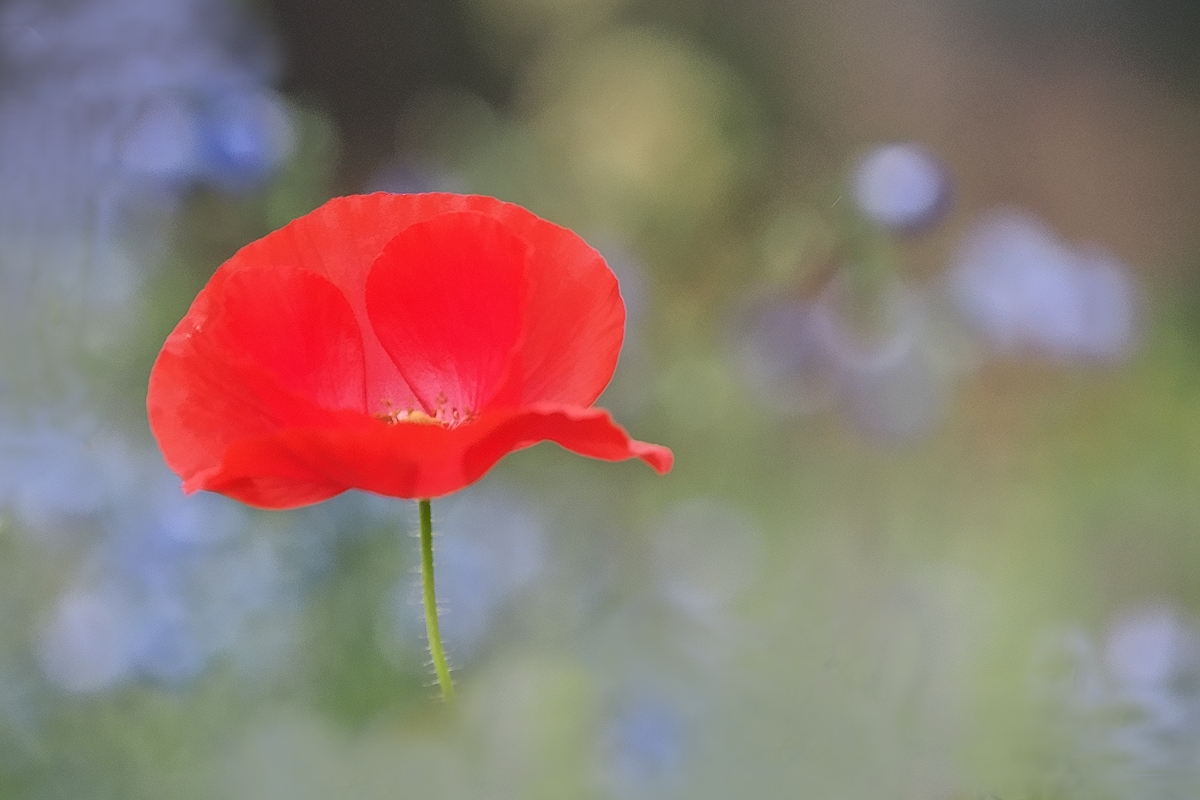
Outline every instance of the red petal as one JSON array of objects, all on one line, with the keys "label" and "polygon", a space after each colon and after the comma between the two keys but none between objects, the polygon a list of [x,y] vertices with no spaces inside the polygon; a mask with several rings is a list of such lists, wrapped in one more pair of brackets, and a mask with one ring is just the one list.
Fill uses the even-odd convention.
[{"label": "red petal", "polygon": [[571,231],[541,219],[523,208],[488,197],[437,193],[409,195],[376,194],[335,198],[316,210],[240,250],[221,270],[235,270],[253,266],[291,264],[324,276],[340,288],[350,302],[363,333],[368,397],[389,401],[394,408],[416,407],[417,403],[400,372],[376,338],[366,312],[365,291],[368,269],[392,239],[412,224],[446,213],[474,210],[504,224],[529,246],[525,323],[519,363],[515,364],[509,393],[517,392],[516,403],[555,402],[572,405],[590,405],[601,393],[613,374],[623,337],[624,313],[615,278],[598,253]]},{"label": "red petal", "polygon": [[287,508],[314,502],[335,493],[334,487],[353,488],[410,499],[436,497],[456,491],[477,480],[508,453],[548,439],[578,454],[610,461],[639,457],[661,474],[671,469],[672,455],[666,448],[633,440],[601,409],[543,405],[532,408],[488,413],[473,422],[453,428],[413,423],[389,425],[367,418],[347,419],[341,429],[316,427],[295,428],[235,443],[218,469],[214,469],[189,486],[226,493],[251,504],[269,508]]},{"label": "red petal", "polygon": [[469,418],[487,406],[501,389],[520,337],[524,304],[527,245],[505,225],[479,212],[447,213],[412,225],[389,242],[372,268],[366,287],[366,306],[374,331],[428,414],[444,416],[448,410]]},{"label": "red petal", "polygon": [[364,370],[361,338],[349,304],[335,286],[320,276],[287,267],[220,273],[200,293],[187,314],[167,340],[151,372],[147,402],[150,425],[168,464],[186,480],[219,464],[231,442],[284,427],[325,423],[335,409],[364,409]]},{"label": "red petal", "polygon": [[[293,456],[283,447],[269,439],[256,446],[253,458],[248,461],[244,456],[246,448],[238,448],[228,453],[221,469],[185,482],[184,488],[189,494],[199,489],[210,489],[252,506],[267,509],[286,509],[315,504],[342,493],[348,487],[314,474],[302,464],[296,463]],[[261,474],[265,465],[270,462],[269,474]],[[254,468],[256,474],[246,473],[248,467]]]},{"label": "red petal", "polygon": [[540,218],[519,206],[491,201],[496,205],[485,211],[506,224],[530,246],[525,275],[528,283],[524,330],[519,359],[512,376],[519,405],[541,402],[588,406],[597,399],[613,376],[624,336],[625,310],[615,277],[598,252],[571,231]]},{"label": "red petal", "polygon": [[364,360],[362,338],[348,301],[332,283],[320,276],[290,267],[248,270],[229,275],[220,286],[220,294],[210,293],[209,300],[218,311],[206,330],[193,331],[192,338],[207,335],[222,343],[233,359],[244,357],[261,367],[284,387],[324,408],[366,411]]},{"label": "red petal", "polygon": [[606,461],[618,461],[636,457],[650,466],[659,474],[666,474],[673,467],[673,454],[668,448],[632,439],[624,429],[615,422],[606,410],[592,407],[561,406],[547,403],[534,406],[514,412],[464,453],[464,472],[476,480],[508,453],[542,441],[552,441],[577,454]]},{"label": "red petal", "polygon": [[365,286],[370,266],[394,237],[412,224],[451,211],[470,210],[481,198],[449,194],[404,195],[377,193],[336,198],[278,230],[244,247],[220,268],[219,272],[266,266],[290,265],[321,275],[338,287],[349,302],[362,332],[366,366],[367,396],[376,401],[388,401],[395,408],[415,408],[415,398],[391,359],[379,344],[368,320],[365,303]]}]

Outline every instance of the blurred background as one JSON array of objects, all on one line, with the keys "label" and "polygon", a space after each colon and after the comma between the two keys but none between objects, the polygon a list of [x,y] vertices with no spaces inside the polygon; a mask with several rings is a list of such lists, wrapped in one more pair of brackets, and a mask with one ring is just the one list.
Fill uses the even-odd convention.
[{"label": "blurred background", "polygon": [[[254,0],[0,0],[0,798],[772,798],[936,800],[1169,800],[1200,795],[1200,5],[1164,0],[840,0]],[[437,701],[417,600],[414,504],[355,493],[297,512],[256,512],[216,496],[183,496],[147,433],[145,381],[159,346],[213,270],[236,249],[336,195],[372,190],[474,192],[514,201],[585,236],[617,272],[630,317],[620,368],[601,402],[639,438],[672,446],[678,465],[663,479],[636,463],[597,464],[545,445],[511,456],[476,486],[434,505],[442,620],[462,702],[454,718]]]}]

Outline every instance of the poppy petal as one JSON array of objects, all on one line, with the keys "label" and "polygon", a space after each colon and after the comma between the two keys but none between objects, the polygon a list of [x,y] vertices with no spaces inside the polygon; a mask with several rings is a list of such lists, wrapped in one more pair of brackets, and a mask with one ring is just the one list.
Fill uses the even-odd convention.
[{"label": "poppy petal", "polygon": [[486,211],[530,244],[526,273],[528,284],[524,328],[519,360],[512,375],[519,404],[545,402],[588,407],[601,395],[615,370],[624,335],[625,308],[619,292],[618,282],[600,254],[572,231],[542,219],[519,206],[493,201],[496,205]]},{"label": "poppy petal", "polygon": [[526,284],[525,274],[528,246],[505,225],[479,212],[446,213],[410,226],[389,242],[373,265],[365,287],[367,311],[375,333],[427,413],[443,419],[471,418],[495,399],[508,372],[521,332]]},{"label": "poppy petal", "polygon": [[[261,367],[288,390],[309,399],[322,408],[366,411],[365,378],[362,337],[348,301],[332,283],[318,275],[288,267],[242,271],[226,278],[219,297],[220,311],[207,334],[219,339],[228,353],[242,355]],[[193,338],[206,332],[193,332]]]},{"label": "poppy petal", "polygon": [[414,224],[449,212],[474,211],[501,222],[530,246],[526,275],[528,283],[523,346],[519,363],[514,365],[511,391],[519,391],[518,402],[554,402],[572,405],[590,405],[602,393],[615,368],[623,336],[624,310],[614,277],[599,254],[573,232],[542,219],[519,206],[483,196],[442,193],[410,194],[377,193],[337,198],[242,249],[221,268],[233,270],[260,265],[294,265],[329,278],[350,301],[363,332],[366,361],[368,397],[379,398],[398,408],[414,408],[419,404],[395,364],[377,340],[368,318],[365,301],[368,268],[399,233]]},{"label": "poppy petal", "polygon": [[412,224],[451,211],[470,210],[474,197],[443,193],[413,195],[376,193],[335,198],[313,211],[241,249],[218,270],[218,274],[262,267],[291,266],[323,276],[336,286],[349,301],[362,332],[368,397],[383,400],[398,408],[415,407],[415,397],[393,362],[376,339],[366,313],[364,288],[370,266],[394,237]]},{"label": "poppy petal", "polygon": [[279,442],[269,438],[256,443],[252,458],[245,447],[238,447],[229,451],[220,469],[198,476],[184,484],[184,492],[191,493],[199,489],[209,489],[255,507],[267,509],[286,509],[311,505],[331,498],[345,491],[347,487],[316,474],[301,463]]},{"label": "poppy petal", "polygon": [[402,423],[390,425],[369,418],[349,419],[342,426],[293,428],[237,442],[228,451],[219,468],[210,471],[187,488],[223,492],[245,502],[265,508],[290,508],[327,498],[337,486],[411,499],[438,497],[458,490],[477,480],[507,454],[543,441],[553,441],[574,453],[611,461],[640,458],[661,474],[670,470],[673,457],[668,449],[634,440],[601,409],[543,404],[532,408],[486,413],[473,422],[452,428],[434,424]]},{"label": "poppy petal", "polygon": [[476,480],[508,453],[544,441],[551,441],[576,454],[607,461],[619,461],[637,457],[660,474],[667,474],[673,466],[673,455],[669,448],[635,440],[602,408],[566,406],[545,403],[519,410],[501,422],[463,453],[463,472]]},{"label": "poppy petal", "polygon": [[186,480],[218,463],[232,442],[287,426],[324,424],[336,409],[364,408],[364,374],[361,338],[348,302],[330,282],[317,275],[288,267],[218,274],[198,296],[166,342],[150,374],[147,406],[151,427],[168,464]]}]

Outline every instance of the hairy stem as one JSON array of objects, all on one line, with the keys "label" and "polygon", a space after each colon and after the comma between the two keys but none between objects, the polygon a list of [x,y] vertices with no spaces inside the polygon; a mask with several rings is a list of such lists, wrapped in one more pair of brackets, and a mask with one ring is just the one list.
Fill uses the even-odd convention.
[{"label": "hairy stem", "polygon": [[429,500],[419,500],[420,524],[421,571],[424,609],[428,643],[439,686],[445,703],[452,707],[455,703],[456,697],[441,639],[434,581],[434,569],[432,539],[432,519],[431,504]]}]

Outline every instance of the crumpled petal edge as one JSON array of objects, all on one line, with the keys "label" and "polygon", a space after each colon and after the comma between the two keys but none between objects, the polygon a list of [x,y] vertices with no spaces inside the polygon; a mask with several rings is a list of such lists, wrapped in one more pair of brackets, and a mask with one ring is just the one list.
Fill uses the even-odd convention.
[{"label": "crumpled petal edge", "polygon": [[544,441],[552,441],[573,453],[611,462],[638,458],[663,475],[673,466],[673,456],[669,448],[632,439],[603,409],[540,403],[531,407],[492,412],[456,429],[416,424],[387,425],[370,419],[346,428],[292,428],[234,443],[226,452],[220,464],[190,477],[185,484],[186,491],[201,489],[220,492],[257,507],[279,509],[313,504],[351,488],[408,499],[436,498],[462,489],[478,480],[507,454]]}]

